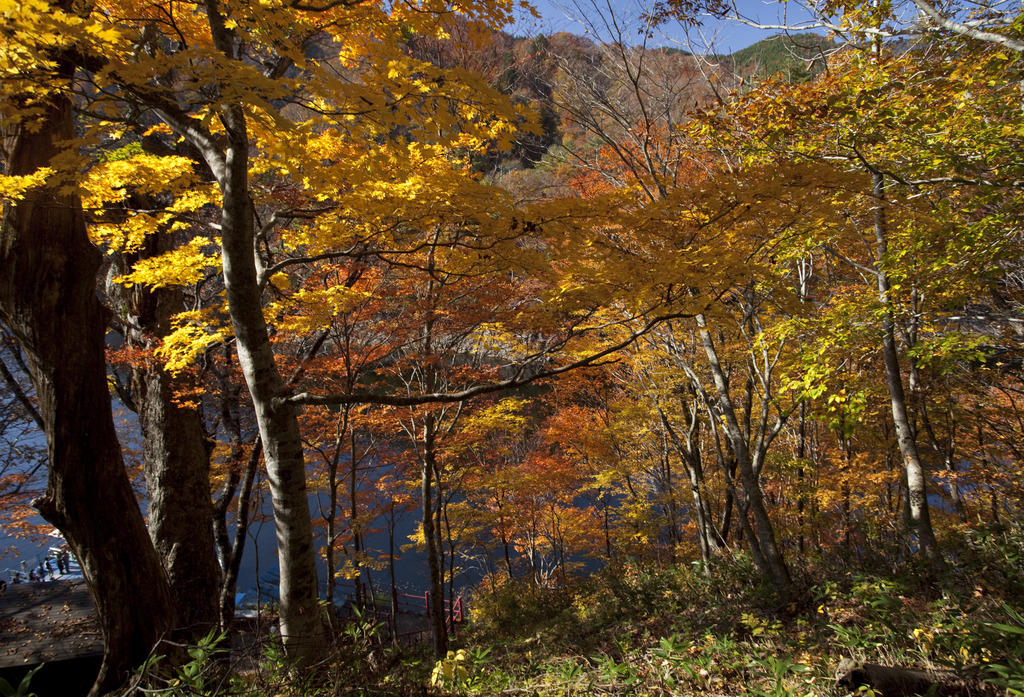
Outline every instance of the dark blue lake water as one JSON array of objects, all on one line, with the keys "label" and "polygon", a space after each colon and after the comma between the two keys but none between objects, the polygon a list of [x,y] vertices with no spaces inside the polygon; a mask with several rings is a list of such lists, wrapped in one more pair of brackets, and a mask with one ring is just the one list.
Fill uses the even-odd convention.
[{"label": "dark blue lake water", "polygon": [[[263,514],[250,526],[239,575],[238,593],[244,593],[254,587],[261,576],[274,576],[277,565],[277,552],[276,539],[269,500],[262,503]],[[401,547],[410,543],[409,538],[417,528],[417,513],[409,513],[397,523],[395,535],[396,560],[395,565],[396,584],[400,592],[422,594],[428,585],[425,554],[414,549],[399,551]],[[0,577],[9,583],[14,572],[27,568],[36,568],[50,552],[50,548],[59,545],[62,541],[58,536],[42,539],[24,539],[13,537],[0,528]],[[386,523],[382,517],[369,526],[383,531],[366,535],[366,547],[377,557],[385,556],[389,547]],[[364,571],[363,582],[385,593],[390,592],[390,570],[385,568]],[[323,589],[327,576],[325,560],[321,555],[318,559],[318,579]],[[311,510],[317,510],[315,495],[310,495]],[[318,549],[325,545],[322,535],[315,541]],[[344,556],[339,552],[338,563],[344,563]],[[41,518],[32,522],[43,523]]]}]

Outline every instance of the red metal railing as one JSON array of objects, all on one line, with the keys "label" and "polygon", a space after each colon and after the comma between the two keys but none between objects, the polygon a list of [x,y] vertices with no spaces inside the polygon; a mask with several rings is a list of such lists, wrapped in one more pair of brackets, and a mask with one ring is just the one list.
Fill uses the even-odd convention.
[{"label": "red metal railing", "polygon": [[[376,602],[369,602],[371,595],[365,583],[361,583],[359,588],[362,592],[361,596],[364,600],[364,610],[371,610],[375,619],[386,624],[390,631],[392,642],[410,645],[425,640],[431,636],[432,630],[428,628],[399,633],[397,612],[429,617],[432,599],[428,590],[421,595],[415,594],[399,593],[396,589],[392,589],[390,609],[384,610],[379,603],[382,596],[376,596]],[[450,634],[455,632],[457,625],[465,621],[465,603],[461,596],[452,601],[444,600],[446,629]],[[356,584],[351,581],[341,581],[336,583],[336,588],[350,590],[354,600],[356,594]]]}]

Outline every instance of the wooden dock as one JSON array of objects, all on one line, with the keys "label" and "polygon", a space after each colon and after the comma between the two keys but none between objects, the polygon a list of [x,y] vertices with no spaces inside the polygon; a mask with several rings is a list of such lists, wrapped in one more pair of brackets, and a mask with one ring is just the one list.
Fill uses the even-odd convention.
[{"label": "wooden dock", "polygon": [[29,583],[9,584],[6,593],[0,596],[0,669],[49,663],[79,658],[101,656],[103,652],[102,637],[93,602],[82,579]]}]

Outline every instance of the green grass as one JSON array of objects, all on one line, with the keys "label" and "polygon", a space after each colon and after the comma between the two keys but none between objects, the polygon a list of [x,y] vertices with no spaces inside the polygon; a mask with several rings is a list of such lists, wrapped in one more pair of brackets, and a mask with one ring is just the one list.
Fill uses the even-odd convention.
[{"label": "green grass", "polygon": [[924,580],[909,569],[900,577],[864,570],[836,573],[823,568],[801,568],[802,590],[791,602],[780,604],[743,557],[718,560],[709,576],[693,566],[655,567],[637,562],[624,563],[555,593],[510,584],[475,600],[475,624],[460,640],[465,648],[485,651],[483,661],[464,661],[469,681],[445,685],[451,694],[482,695],[507,694],[549,695],[620,694],[649,695],[835,695],[833,672],[842,657],[904,667],[951,669],[971,679],[984,679],[1015,695],[1024,694],[1024,615],[1020,590],[1019,539],[979,540],[975,537],[960,548],[960,563],[944,580]]},{"label": "green grass", "polygon": [[[898,574],[853,567],[842,557],[795,569],[800,592],[782,604],[743,555],[719,558],[706,573],[697,565],[658,566],[645,561],[626,561],[552,591],[526,583],[510,583],[477,592],[471,604],[471,620],[454,640],[448,659],[435,663],[426,646],[396,651],[376,639],[377,630],[368,621],[339,627],[334,659],[313,674],[293,675],[275,648],[267,647],[257,668],[226,673],[197,665],[150,682],[155,686],[172,687],[170,694],[221,695],[521,695],[541,697],[580,695],[695,695],[834,696],[834,669],[842,658],[908,667],[950,669],[971,680],[986,680],[1007,696],[1024,695],[1024,570],[1019,562],[1024,551],[1024,534],[1017,529],[966,533],[947,545],[955,554],[949,575],[941,579],[924,578],[910,564]],[[197,653],[208,662],[211,651]]]}]

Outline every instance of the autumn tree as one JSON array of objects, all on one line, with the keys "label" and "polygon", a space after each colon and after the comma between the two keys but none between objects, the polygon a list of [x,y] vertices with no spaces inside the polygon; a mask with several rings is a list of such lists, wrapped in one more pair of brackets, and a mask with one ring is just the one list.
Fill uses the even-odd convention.
[{"label": "autumn tree", "polygon": [[[927,388],[931,366],[964,364],[983,342],[999,343],[1015,319],[1005,295],[1005,268],[1016,266],[1019,196],[1015,182],[1016,160],[1006,148],[1015,139],[1019,97],[1013,94],[1018,68],[1006,51],[1014,40],[1005,15],[965,19],[964,15],[947,15],[948,23],[919,4],[919,22],[905,23],[897,6],[837,5],[837,29],[863,43],[835,60],[829,74],[804,87],[764,84],[745,101],[741,139],[751,135],[746,152],[800,163],[829,161],[862,179],[849,190],[857,193],[833,205],[848,223],[819,229],[806,248],[847,266],[847,277],[870,281],[872,300],[849,284],[857,299],[845,292],[830,299],[831,308],[846,313],[856,306],[879,332],[876,345],[883,362],[886,388],[908,490],[908,520],[922,555],[934,570],[944,566],[929,513],[928,449],[936,455],[939,468],[949,471],[950,429],[941,437],[935,430],[936,393]],[[906,50],[890,51],[882,40],[891,34],[922,33],[945,39],[922,41]],[[972,327],[962,322],[964,309],[981,301],[985,310]]]},{"label": "autumn tree", "polygon": [[[173,249],[175,238],[161,212],[172,199],[174,193],[194,184],[192,160],[183,157],[158,158],[128,147],[128,153],[114,153],[90,171],[88,206],[94,211],[93,239],[101,242],[113,257],[107,289],[125,344],[123,353],[129,356],[130,384],[119,393],[124,403],[138,415],[143,441],[143,464],[147,493],[147,525],[169,579],[184,638],[198,640],[221,620],[218,599],[222,573],[215,553],[209,470],[211,449],[199,401],[185,397],[186,383],[174,380],[154,353],[171,331],[171,318],[185,307],[185,298],[180,286],[151,287],[123,284],[113,280],[129,272],[133,264],[150,260]],[[153,174],[156,181],[141,179],[133,191],[123,184],[127,172],[135,176]],[[157,224],[158,229],[145,236],[139,235],[140,220]],[[159,176],[161,166],[170,170]]]},{"label": "autumn tree", "polygon": [[[658,400],[652,405],[666,446],[671,443],[690,475],[693,494],[699,499],[705,470],[694,454],[701,448],[695,427],[707,422],[720,445],[718,457],[732,497],[737,497],[740,524],[757,565],[783,594],[790,592],[791,580],[761,488],[762,466],[796,404],[779,396],[774,370],[789,345],[764,333],[770,317],[794,311],[793,294],[786,271],[772,257],[773,239],[805,224],[800,216],[812,215],[821,200],[807,194],[780,203],[778,195],[806,175],[763,169],[740,170],[737,161],[687,127],[693,117],[686,110],[713,97],[698,64],[680,56],[629,43],[625,34],[629,23],[613,13],[591,15],[596,34],[610,33],[617,39],[589,58],[600,63],[600,71],[569,70],[557,98],[569,131],[577,134],[564,144],[564,162],[587,174],[570,176],[593,198],[630,189],[636,197],[612,220],[618,231],[610,245],[648,262],[644,272],[660,278],[687,278],[687,293],[701,309],[694,313],[692,328],[666,323],[650,334],[646,345],[667,347],[666,359],[676,363],[676,376],[698,399],[681,411]],[[698,503],[701,550],[706,559],[728,529],[713,535],[706,506]],[[679,256],[716,247],[729,252],[682,275]],[[697,356],[676,350],[678,335],[694,336]],[[726,349],[738,341],[748,351],[726,359]],[[673,384],[650,385],[672,393]],[[641,367],[647,381],[657,373]],[[691,444],[685,445],[682,432],[691,433]]]},{"label": "autumn tree", "polygon": [[[278,98],[306,103],[320,127],[335,124],[334,145],[364,150],[363,131],[352,132],[345,123],[364,109],[349,109],[347,99],[359,104],[374,90],[318,68],[308,54],[309,41],[316,36],[329,51],[333,37],[319,34],[320,27],[336,27],[341,15],[361,25],[363,34],[346,33],[334,47],[333,71],[343,66],[348,76],[360,79],[389,79],[398,90],[394,99],[371,98],[372,112],[396,123],[427,115],[404,98],[418,93],[423,75],[395,70],[407,60],[395,45],[393,29],[411,18],[413,30],[429,31],[433,20],[426,15],[388,16],[373,6],[336,7],[324,12],[269,6],[248,15],[212,2],[201,9],[186,13],[188,20],[154,9],[139,11],[137,20],[118,22],[123,33],[143,40],[148,50],[126,59],[131,68],[110,69],[96,76],[129,102],[183,136],[217,182],[220,213],[220,249],[234,344],[256,409],[275,507],[282,572],[282,634],[298,660],[313,659],[322,647],[310,519],[306,502],[304,460],[294,403],[279,399],[287,385],[274,358],[263,310],[263,299],[272,259],[253,256],[255,241],[277,234],[279,225],[302,215],[274,205],[274,196],[260,198],[259,189],[250,179],[250,156],[262,158],[254,167],[272,177],[284,172],[283,152],[275,149],[273,130],[291,127],[267,101]],[[210,91],[177,92],[181,80],[199,76],[217,86]],[[306,89],[296,92],[294,80],[282,76],[289,67],[306,73]],[[325,152],[310,121],[306,146]],[[467,81],[454,81],[445,89],[460,94],[473,88]],[[210,253],[194,243],[176,254],[179,261],[196,252]],[[179,323],[179,334],[168,339],[168,347],[180,345],[189,328]],[[254,213],[269,206],[269,218],[258,231]],[[155,277],[141,272],[131,282],[159,284]],[[306,201],[331,195],[324,182]],[[167,43],[158,40],[161,30],[186,41]],[[116,23],[125,7],[111,7],[109,17]],[[219,113],[215,123],[201,118],[208,108]],[[261,149],[253,154],[249,148],[254,136],[261,140]],[[163,263],[163,271],[179,270],[181,265]],[[317,239],[321,249],[332,248],[332,241]],[[372,116],[360,128],[377,129]],[[394,104],[402,105],[401,114],[391,110]],[[256,121],[247,110],[255,104]],[[323,220],[321,230],[336,223]],[[358,189],[354,199],[368,192]],[[311,153],[306,161],[320,160]],[[338,210],[335,204],[320,208]],[[201,60],[189,62],[194,53]]]},{"label": "autumn tree", "polygon": [[[352,76],[359,75],[358,61],[364,60],[362,76],[405,79],[394,100],[369,100],[378,114],[387,114],[389,120],[428,119],[419,102],[396,116],[392,108],[425,84],[422,73],[395,70],[406,61],[396,43],[396,28],[430,31],[433,19],[429,14],[387,15],[372,6],[304,10],[281,6],[261,8],[252,14],[239,14],[214,2],[201,8],[163,12],[160,7],[132,8],[121,5],[95,8],[96,14],[78,18],[57,14],[61,23],[81,26],[78,33],[42,20],[45,4],[27,6],[19,20],[39,23],[44,35],[49,27],[74,41],[79,64],[63,58],[61,78],[71,87],[75,67],[102,88],[83,87],[80,93],[90,106],[97,133],[108,134],[103,117],[117,113],[124,103],[182,135],[217,183],[223,267],[235,344],[255,404],[274,497],[282,563],[282,630],[286,644],[298,660],[315,658],[322,646],[309,515],[305,495],[303,457],[293,402],[279,400],[284,384],[268,339],[261,298],[266,281],[264,259],[253,257],[256,228],[250,183],[250,123],[260,124],[256,135],[268,135],[260,121],[250,122],[250,104],[281,128],[288,126],[267,100],[281,98],[304,101],[327,119],[343,123],[363,110],[346,108],[345,98],[360,103],[375,90],[320,72],[320,80],[311,82],[320,92],[294,90],[295,82],[281,78],[288,66],[314,67],[305,54],[308,40],[316,35],[330,43],[330,35],[318,35],[321,26],[337,27],[338,14],[363,24],[363,35],[347,35],[336,51]],[[36,152],[56,155],[70,138],[67,104],[61,103],[60,123],[38,138],[50,144]],[[7,189],[17,195],[45,178],[45,173],[13,159],[7,173],[15,178]],[[6,45],[26,62],[39,56],[25,38],[39,33],[30,28],[10,37]],[[175,258],[190,255],[191,264],[210,249],[193,240]],[[449,94],[460,97],[472,89],[473,80],[447,82]],[[179,87],[192,77],[214,86],[210,90],[180,91]],[[503,16],[503,10],[484,6],[473,9],[486,18]],[[270,139],[259,153],[272,161],[277,155]],[[133,283],[161,285],[144,271]],[[286,211],[260,233],[273,233],[276,223],[291,218]],[[181,262],[162,264],[172,275],[182,270]],[[134,644],[142,652],[154,642],[142,639]],[[142,551],[135,560],[135,568],[146,570]],[[87,561],[94,552],[83,547],[79,556]],[[371,117],[363,122],[373,132],[378,125]],[[162,623],[154,620],[151,630],[160,634]],[[175,40],[161,41],[163,30]],[[264,65],[264,50],[273,54]],[[217,112],[213,122],[203,116]],[[24,120],[24,113],[7,112]]]},{"label": "autumn tree", "polygon": [[120,684],[176,624],[170,591],[128,479],[112,417],[106,378],[104,339],[109,312],[99,303],[95,291],[101,256],[88,239],[83,211],[75,185],[76,158],[65,147],[75,139],[74,107],[69,93],[81,56],[102,40],[105,24],[81,20],[65,5],[26,3],[8,9],[4,40],[6,158],[4,176],[5,205],[2,225],[4,282],[0,292],[0,311],[25,352],[47,438],[49,479],[46,493],[33,503],[40,513],[62,532],[80,562],[98,609],[104,640],[104,660],[91,694],[102,694]]}]

